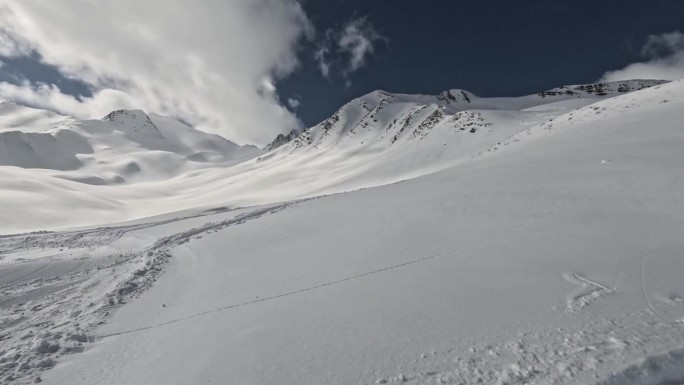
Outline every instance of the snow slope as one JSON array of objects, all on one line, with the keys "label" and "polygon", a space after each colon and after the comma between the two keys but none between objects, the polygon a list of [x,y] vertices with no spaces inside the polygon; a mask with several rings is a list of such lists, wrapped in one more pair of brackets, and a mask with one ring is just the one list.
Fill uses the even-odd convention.
[{"label": "snow slope", "polygon": [[[566,86],[563,92],[553,91],[516,98],[480,98],[466,91],[451,90],[435,96],[391,94],[379,90],[350,102],[325,121],[303,132],[278,137],[266,151],[247,146],[240,147],[220,137],[199,132],[175,120],[137,111],[116,111],[99,121],[79,121],[5,103],[7,110],[0,122],[13,122],[0,130],[0,233],[66,228],[131,220],[187,209],[218,206],[241,207],[316,196],[387,184],[431,173],[469,160],[476,154],[548,119],[606,98],[662,83],[658,81],[631,81],[597,86]],[[28,127],[18,123],[25,115],[35,122]]]},{"label": "snow slope", "polygon": [[211,135],[195,130],[175,120],[154,115],[150,116],[141,111],[114,111],[99,121],[80,121],[46,112],[3,102],[0,113],[0,165],[42,170],[40,174],[95,185],[115,184],[164,179],[192,170],[204,167],[208,161],[216,164],[229,165],[241,159],[255,155],[259,151],[252,147],[240,147],[216,135]]},{"label": "snow slope", "polygon": [[[10,262],[0,267],[0,323],[0,374],[22,383],[39,377],[47,384],[166,384],[211,383],[266,384],[366,384],[381,383],[440,384],[676,384],[684,382],[684,289],[682,255],[684,248],[684,151],[684,81],[678,81],[588,104],[575,99],[525,107],[521,114],[553,111],[535,124],[512,120],[508,140],[491,142],[479,138],[481,145],[448,168],[399,183],[303,200],[237,209],[226,207],[190,211],[103,228],[0,237],[0,255]],[[322,128],[311,131],[312,143],[296,147],[297,139],[262,157],[304,152],[314,161],[323,145],[344,149],[343,124],[323,136]],[[407,144],[420,123],[402,137]],[[376,137],[392,152],[391,139]],[[251,167],[264,159],[230,167]],[[291,179],[300,175],[299,169],[289,169]]]}]

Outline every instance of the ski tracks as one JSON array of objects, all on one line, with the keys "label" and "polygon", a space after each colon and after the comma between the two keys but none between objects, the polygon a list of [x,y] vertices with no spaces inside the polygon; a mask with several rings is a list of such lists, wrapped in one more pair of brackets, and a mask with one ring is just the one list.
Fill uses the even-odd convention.
[{"label": "ski tracks", "polygon": [[134,250],[113,250],[104,253],[91,251],[107,245],[129,233],[184,220],[213,215],[233,215],[230,209],[204,212],[196,215],[154,222],[61,233],[34,233],[0,237],[0,255],[39,252],[47,255],[41,258],[0,261],[0,271],[4,276],[0,283],[0,377],[14,384],[39,382],[41,372],[54,367],[61,356],[84,352],[85,344],[96,341],[91,331],[107,320],[116,309],[131,299],[138,297],[160,277],[170,256],[170,249],[204,234],[242,223],[283,210],[300,201],[296,201],[263,208],[255,208],[226,220],[207,223],[201,226],[159,239],[156,243]]},{"label": "ski tracks", "polygon": [[240,303],[215,308],[197,313],[184,317],[142,327],[98,336],[101,339],[147,330],[180,322],[232,309],[269,301],[300,294],[358,279],[392,270],[427,261],[439,257],[439,255],[433,255],[426,257],[370,271],[360,274],[329,281],[324,283],[266,297]]},{"label": "ski tracks", "polygon": [[563,273],[563,278],[568,281],[579,286],[579,289],[572,293],[568,298],[566,302],[566,310],[572,312],[580,310],[604,296],[608,295],[614,292],[614,289],[611,289],[601,284],[586,278],[578,273]]}]

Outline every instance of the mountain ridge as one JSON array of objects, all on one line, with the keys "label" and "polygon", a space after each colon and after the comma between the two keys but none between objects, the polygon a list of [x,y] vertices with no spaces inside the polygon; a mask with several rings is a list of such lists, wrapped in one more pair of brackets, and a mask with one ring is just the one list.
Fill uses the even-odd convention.
[{"label": "mountain ridge", "polygon": [[[668,93],[683,86],[681,82],[658,85],[629,94],[613,86],[615,96],[586,93],[541,96],[537,94],[514,98],[482,98],[467,93],[469,101],[458,99],[452,90],[451,96],[392,94],[376,91],[350,101],[329,118],[299,134],[295,132],[281,136],[282,145],[271,149],[237,145],[220,136],[204,133],[174,119],[141,112],[121,112],[108,119],[83,121],[18,109],[8,116],[0,116],[0,121],[17,122],[17,116],[30,116],[34,125],[29,127],[10,125],[0,128],[0,132],[15,131],[34,151],[20,151],[21,156],[31,155],[33,164],[0,149],[0,204],[5,208],[22,207],[20,213],[8,208],[0,214],[0,231],[28,231],[65,228],[138,219],[183,210],[200,210],[215,207],[241,207],[293,200],[391,184],[474,162],[483,154],[501,150],[527,137],[526,133],[552,124],[540,133],[556,131],[556,126],[569,127],[575,122],[603,117],[613,119],[615,111],[623,108],[624,100],[635,100],[632,108],[650,105],[651,94],[668,94],[663,100],[680,100]],[[149,119],[157,130],[142,130]],[[69,215],[53,207],[70,207]],[[673,104],[664,103],[657,108],[672,108]]]},{"label": "mountain ridge", "polygon": [[599,98],[615,96],[667,83],[663,80],[651,80],[636,79],[627,81],[582,84],[578,85],[567,85],[520,97],[502,97],[482,98],[469,91],[458,89],[449,89],[433,95],[393,93],[383,90],[375,90],[354,99],[345,104],[328,118],[318,124],[300,131],[293,130],[286,135],[280,134],[264,149],[268,151],[275,149],[295,140],[304,135],[305,137],[298,142],[297,147],[303,146],[304,142],[308,143],[312,134],[310,131],[320,126],[324,132],[328,132],[339,119],[340,114],[344,114],[346,110],[357,107],[361,107],[371,114],[384,103],[401,102],[412,102],[422,105],[436,104],[442,106],[446,109],[456,109],[452,112],[459,112],[465,109],[491,108],[493,104],[489,106],[482,105],[482,100],[494,100],[499,103],[514,102],[516,108],[522,109],[534,106],[535,102],[544,102],[538,104],[543,104],[570,99],[593,97]]}]

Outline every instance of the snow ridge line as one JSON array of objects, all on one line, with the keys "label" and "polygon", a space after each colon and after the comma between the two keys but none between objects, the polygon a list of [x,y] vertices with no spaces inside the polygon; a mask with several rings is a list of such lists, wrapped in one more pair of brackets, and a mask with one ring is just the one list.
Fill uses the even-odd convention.
[{"label": "snow ridge line", "polygon": [[96,339],[103,339],[152,329],[159,327],[164,326],[214,313],[220,312],[236,308],[273,300],[289,296],[295,295],[322,288],[339,284],[345,282],[396,269],[423,262],[440,257],[439,253],[430,256],[379,269],[360,274],[353,276],[347,277],[317,285],[304,288],[288,292],[231,305],[221,307],[194,314],[189,316],[139,328],[97,336]]}]

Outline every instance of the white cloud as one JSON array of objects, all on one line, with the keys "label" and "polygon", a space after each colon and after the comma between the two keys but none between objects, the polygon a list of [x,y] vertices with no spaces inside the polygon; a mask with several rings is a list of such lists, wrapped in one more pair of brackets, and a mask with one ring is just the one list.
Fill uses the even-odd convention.
[{"label": "white cloud", "polygon": [[100,118],[115,109],[137,109],[144,102],[121,91],[110,89],[105,89],[95,92],[92,97],[78,99],[71,95],[62,93],[55,85],[25,83],[18,85],[0,81],[0,96],[7,99],[14,100],[33,107],[52,110],[62,114],[82,119]]},{"label": "white cloud", "polygon": [[300,40],[313,34],[312,27],[298,2],[294,0],[210,0],[195,2],[168,0],[162,3],[151,0],[90,1],[78,0],[44,1],[40,0],[0,0],[0,20],[3,26],[0,32],[0,49],[18,55],[28,48],[40,54],[44,62],[57,66],[64,74],[86,81],[94,90],[94,96],[81,102],[51,86],[25,84],[23,90],[4,83],[0,97],[18,96],[33,103],[79,116],[101,117],[103,109],[126,108],[141,108],[148,111],[177,116],[206,130],[220,133],[237,142],[268,143],[278,132],[288,132],[302,123],[278,101],[275,89],[277,80],[291,73],[298,66],[297,51]]},{"label": "white cloud", "polygon": [[642,49],[642,54],[650,59],[648,61],[631,64],[622,69],[607,72],[602,76],[601,81],[615,81],[633,79],[651,79],[674,80],[684,78],[684,34],[678,31],[660,35],[651,35]]},{"label": "white cloud", "polygon": [[375,52],[376,43],[386,41],[386,39],[378,33],[365,16],[360,18],[351,20],[347,23],[338,31],[328,30],[315,53],[314,58],[317,62],[321,73],[326,77],[330,76],[332,68],[338,69],[344,77],[366,65],[367,58]]},{"label": "white cloud", "polygon": [[287,101],[288,105],[293,109],[295,109],[299,107],[301,103],[301,101],[295,98],[288,98]]},{"label": "white cloud", "polygon": [[366,57],[374,53],[374,43],[382,38],[375,30],[372,25],[368,22],[366,18],[359,19],[350,21],[344,28],[339,37],[338,45],[342,51],[348,53],[350,59],[347,71],[352,72],[364,66],[366,61]]},{"label": "white cloud", "polygon": [[[30,53],[30,49],[26,45],[22,44],[20,40],[13,38],[5,30],[0,28],[0,56],[5,57],[13,57],[25,55]],[[4,21],[0,12],[0,22]]]}]

